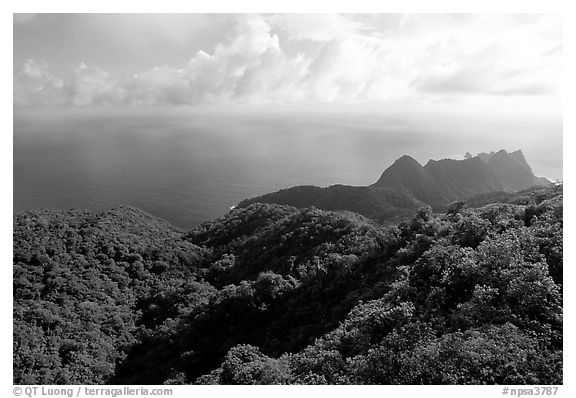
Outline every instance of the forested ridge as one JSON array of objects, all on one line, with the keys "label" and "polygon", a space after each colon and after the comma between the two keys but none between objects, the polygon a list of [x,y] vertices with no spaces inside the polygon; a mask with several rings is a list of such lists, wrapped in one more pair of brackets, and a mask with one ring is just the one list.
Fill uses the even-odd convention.
[{"label": "forested ridge", "polygon": [[535,177],[521,150],[509,153],[503,149],[497,152],[481,153],[474,157],[468,152],[463,160],[450,159],[430,160],[424,166],[408,155],[402,156],[386,169],[375,183],[368,186],[333,185],[328,187],[306,186],[296,186],[241,201],[237,207],[246,207],[254,203],[268,203],[288,205],[300,208],[313,206],[325,210],[346,210],[355,212],[383,223],[395,223],[414,212],[422,206],[430,206],[436,211],[443,211],[452,201],[467,200],[477,195],[484,195],[513,193],[537,186],[553,186],[551,182],[545,178]]},{"label": "forested ridge", "polygon": [[483,196],[474,203],[454,202],[442,214],[425,207],[398,225],[384,226],[357,214],[258,203],[232,211],[222,218],[189,231],[182,231],[137,209],[125,207],[103,212],[46,210],[20,213],[14,216],[14,382],[20,384],[496,384],[562,384],[562,187],[547,187],[492,198]]}]

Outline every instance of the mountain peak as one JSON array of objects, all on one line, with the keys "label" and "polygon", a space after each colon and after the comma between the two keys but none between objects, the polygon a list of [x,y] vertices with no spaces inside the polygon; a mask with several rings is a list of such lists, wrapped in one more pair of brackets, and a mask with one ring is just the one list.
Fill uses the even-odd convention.
[{"label": "mountain peak", "polygon": [[517,191],[537,185],[551,185],[548,181],[535,177],[530,170],[521,151],[509,153],[503,149],[497,152],[483,153],[473,156],[469,153],[461,160],[452,159],[430,160],[423,166],[411,156],[405,155],[400,157],[382,173],[378,181],[371,185],[356,187],[336,185],[327,188],[313,187],[296,187],[244,201],[238,207],[243,207],[256,202],[275,203],[300,207],[314,206],[327,210],[346,210],[358,212],[369,217],[384,220],[393,215],[404,214],[424,205],[440,208],[455,200],[464,200],[475,195],[506,191]]},{"label": "mountain peak", "polygon": [[382,175],[405,175],[406,173],[411,174],[420,174],[424,169],[422,165],[415,159],[408,155],[404,155],[399,158],[395,160],[395,162],[384,171]]},{"label": "mountain peak", "polygon": [[391,167],[395,165],[395,164],[400,165],[409,165],[418,166],[422,167],[419,162],[412,157],[408,155],[403,155],[395,161],[393,165]]},{"label": "mountain peak", "polygon": [[496,153],[482,154],[478,155],[495,173],[508,191],[516,191],[538,185],[542,185],[545,183],[536,177],[535,177],[521,150],[517,150],[510,153],[502,149]]},{"label": "mountain peak", "polygon": [[502,148],[496,152],[481,153],[474,157],[468,152],[463,160],[446,159],[438,160],[430,160],[424,167],[413,158],[407,155],[400,157],[388,168],[383,172],[380,178],[373,186],[393,188],[404,192],[408,192],[419,200],[431,204],[439,203],[453,197],[458,198],[472,195],[478,192],[505,191],[515,191],[543,184],[533,174],[520,149],[510,153]]},{"label": "mountain peak", "polygon": [[373,185],[376,186],[403,186],[408,181],[420,181],[427,178],[425,169],[420,163],[410,156],[404,155],[399,158],[383,172],[379,180]]},{"label": "mountain peak", "polygon": [[493,150],[492,152],[488,153],[482,152],[476,156],[482,160],[487,163],[492,157],[495,153]]},{"label": "mountain peak", "polygon": [[511,157],[519,164],[532,173],[532,171],[521,150],[518,150],[511,153],[510,154]]}]

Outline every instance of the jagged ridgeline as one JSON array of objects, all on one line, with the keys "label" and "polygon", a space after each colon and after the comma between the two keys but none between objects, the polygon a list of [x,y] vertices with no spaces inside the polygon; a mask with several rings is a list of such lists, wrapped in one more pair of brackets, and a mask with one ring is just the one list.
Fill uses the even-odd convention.
[{"label": "jagged ridgeline", "polygon": [[515,192],[537,186],[549,186],[553,184],[546,179],[535,176],[520,150],[510,153],[502,150],[498,152],[482,153],[473,158],[468,152],[463,160],[444,159],[439,161],[430,160],[424,167],[410,156],[402,156],[385,170],[377,182],[369,186],[355,186],[335,185],[325,188],[313,186],[297,186],[243,201],[237,206],[246,207],[253,203],[274,203],[302,207],[314,206],[326,210],[347,210],[359,213],[380,222],[395,221],[412,214],[420,207],[428,205],[437,210],[444,210],[451,202],[493,192]]},{"label": "jagged ridgeline", "polygon": [[[425,207],[397,226],[383,226],[358,214],[271,204],[253,204],[190,231],[181,231],[135,208],[123,207],[108,211],[38,211],[21,213],[14,217],[14,382],[18,384],[191,384],[195,383],[246,384],[421,384],[562,384],[562,187],[542,187],[519,193],[499,193],[495,204],[487,195],[477,200],[473,209],[458,201],[439,214]],[[397,178],[395,167],[407,164],[406,170],[426,182],[442,170],[452,170],[450,161],[422,168],[409,159],[401,159],[370,191]],[[465,163],[487,177],[482,183],[496,188],[504,179],[478,165],[483,159],[474,158]],[[425,198],[442,198],[438,191],[414,191],[417,205]]]}]

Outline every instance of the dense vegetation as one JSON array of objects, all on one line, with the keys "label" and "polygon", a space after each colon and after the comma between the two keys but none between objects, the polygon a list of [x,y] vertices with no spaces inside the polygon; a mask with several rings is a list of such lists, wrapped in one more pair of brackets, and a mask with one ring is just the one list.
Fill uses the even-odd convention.
[{"label": "dense vegetation", "polygon": [[18,214],[14,221],[14,382],[30,384],[58,383],[221,384],[432,383],[459,384],[550,384],[562,382],[562,191],[557,188],[543,188],[506,197],[506,202],[472,209],[462,202],[453,203],[445,213],[435,214],[424,207],[412,218],[395,226],[381,226],[357,214],[256,203],[185,233],[138,210],[126,207],[107,212],[67,211],[43,211]]}]

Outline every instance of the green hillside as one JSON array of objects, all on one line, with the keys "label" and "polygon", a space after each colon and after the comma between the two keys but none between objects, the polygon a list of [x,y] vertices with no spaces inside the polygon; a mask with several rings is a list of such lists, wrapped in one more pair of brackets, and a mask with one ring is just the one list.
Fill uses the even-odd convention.
[{"label": "green hillside", "polygon": [[423,207],[411,219],[394,226],[382,226],[358,214],[269,204],[253,204],[190,231],[181,231],[139,210],[127,207],[101,212],[77,211],[40,211],[17,214],[14,219],[14,382],[18,384],[189,384],[194,383],[263,384],[562,384],[562,193],[560,188],[542,188],[507,198],[506,203],[471,208],[456,202],[444,213],[435,214]]}]

